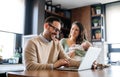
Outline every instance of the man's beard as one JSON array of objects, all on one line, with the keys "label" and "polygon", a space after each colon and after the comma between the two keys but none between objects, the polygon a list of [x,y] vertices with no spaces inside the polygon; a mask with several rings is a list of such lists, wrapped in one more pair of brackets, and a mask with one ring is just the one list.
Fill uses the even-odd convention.
[{"label": "man's beard", "polygon": [[51,40],[56,40],[57,38],[56,39],[57,35],[56,33],[51,33]]},{"label": "man's beard", "polygon": [[47,34],[49,34],[48,39],[49,41],[54,40],[56,39],[57,33],[53,32],[47,31]]}]

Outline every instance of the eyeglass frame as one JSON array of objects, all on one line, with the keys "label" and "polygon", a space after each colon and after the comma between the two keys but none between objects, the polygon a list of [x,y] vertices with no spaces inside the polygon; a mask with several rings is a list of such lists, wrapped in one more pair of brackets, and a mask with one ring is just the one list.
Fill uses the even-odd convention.
[{"label": "eyeglass frame", "polygon": [[54,29],[55,31],[60,33],[61,31],[57,28],[53,26],[53,25],[49,23],[48,25]]}]

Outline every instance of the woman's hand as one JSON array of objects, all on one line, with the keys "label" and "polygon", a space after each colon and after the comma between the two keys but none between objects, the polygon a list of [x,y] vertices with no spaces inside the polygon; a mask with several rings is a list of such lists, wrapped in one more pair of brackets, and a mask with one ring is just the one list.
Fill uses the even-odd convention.
[{"label": "woman's hand", "polygon": [[92,65],[92,69],[97,69],[97,66],[98,64],[95,60]]},{"label": "woman's hand", "polygon": [[70,58],[73,58],[75,55],[75,51],[70,51],[67,53]]}]

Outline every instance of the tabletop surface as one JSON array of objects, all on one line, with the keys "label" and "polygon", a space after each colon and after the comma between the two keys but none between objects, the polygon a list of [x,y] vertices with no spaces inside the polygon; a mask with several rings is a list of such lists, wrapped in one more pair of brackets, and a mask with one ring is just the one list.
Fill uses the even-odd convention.
[{"label": "tabletop surface", "polygon": [[47,70],[33,71],[29,71],[15,72],[9,72],[7,73],[8,77],[116,77],[120,76],[120,66],[110,66],[110,67],[102,69],[91,70],[90,68],[90,70],[76,71],[68,71],[54,70]]}]

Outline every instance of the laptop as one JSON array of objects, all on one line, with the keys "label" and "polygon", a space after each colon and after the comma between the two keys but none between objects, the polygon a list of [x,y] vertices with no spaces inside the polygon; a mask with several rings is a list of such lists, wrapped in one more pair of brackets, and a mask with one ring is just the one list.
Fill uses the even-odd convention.
[{"label": "laptop", "polygon": [[60,70],[64,70],[73,71],[77,71],[82,70],[91,69],[93,63],[98,57],[101,51],[101,48],[93,47],[89,47],[89,48],[87,52],[80,65],[79,68],[70,67],[66,68],[67,67],[63,67],[57,68]]}]

